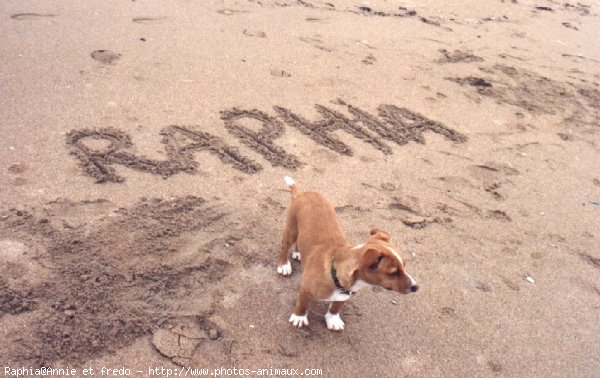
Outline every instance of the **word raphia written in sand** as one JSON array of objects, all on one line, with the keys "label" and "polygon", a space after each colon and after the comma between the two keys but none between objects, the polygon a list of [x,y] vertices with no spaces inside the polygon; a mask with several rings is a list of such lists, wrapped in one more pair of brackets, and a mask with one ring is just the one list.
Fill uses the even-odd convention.
[{"label": "word raphia written in sand", "polygon": [[[466,136],[408,109],[391,105],[380,105],[377,110],[379,117],[373,115],[338,99],[337,104],[345,106],[350,117],[322,105],[314,105],[322,119],[311,121],[283,107],[275,106],[276,117],[259,110],[244,110],[233,108],[220,112],[225,128],[243,144],[264,157],[273,166],[280,166],[294,170],[304,164],[295,156],[275,144],[276,140],[282,136],[285,130],[284,124],[296,129],[317,143],[343,155],[353,156],[352,149],[332,134],[335,130],[341,130],[367,143],[384,154],[392,154],[392,150],[385,140],[401,146],[410,142],[425,143],[423,132],[436,132],[451,141],[462,143],[468,140]],[[250,158],[241,154],[238,148],[229,145],[220,137],[201,131],[194,127],[172,125],[160,130],[167,157],[165,160],[155,160],[127,152],[133,145],[129,135],[113,128],[73,130],[67,134],[67,142],[73,155],[78,158],[86,173],[96,179],[98,183],[107,182],[122,182],[124,178],[118,175],[112,165],[118,164],[133,169],[168,177],[180,172],[194,173],[199,165],[192,155],[198,151],[205,151],[218,157],[223,163],[248,174],[259,172],[263,167]],[[86,140],[99,140],[109,143],[101,152],[85,144]],[[241,124],[244,119],[258,122],[263,125],[257,132]]]}]

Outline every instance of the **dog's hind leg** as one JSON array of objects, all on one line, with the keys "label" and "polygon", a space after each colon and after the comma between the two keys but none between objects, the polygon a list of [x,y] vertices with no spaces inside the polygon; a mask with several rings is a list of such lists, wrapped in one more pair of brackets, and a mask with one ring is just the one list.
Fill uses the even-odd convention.
[{"label": "dog's hind leg", "polygon": [[289,210],[283,235],[281,246],[279,253],[277,272],[283,276],[287,276],[292,273],[292,269],[290,261],[288,257],[292,246],[295,244],[298,236],[298,229],[296,220],[294,214]]},{"label": "dog's hind leg", "polygon": [[297,249],[297,247],[296,245],[292,251],[292,258],[298,261],[301,261],[301,257],[300,253]]}]

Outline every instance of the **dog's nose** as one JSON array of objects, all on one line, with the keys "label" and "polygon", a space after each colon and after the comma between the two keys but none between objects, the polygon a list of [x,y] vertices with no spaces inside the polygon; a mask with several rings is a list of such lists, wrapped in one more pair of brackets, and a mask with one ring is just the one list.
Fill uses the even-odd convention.
[{"label": "dog's nose", "polygon": [[414,292],[418,291],[419,287],[419,285],[415,284],[416,285],[411,286],[411,291]]}]

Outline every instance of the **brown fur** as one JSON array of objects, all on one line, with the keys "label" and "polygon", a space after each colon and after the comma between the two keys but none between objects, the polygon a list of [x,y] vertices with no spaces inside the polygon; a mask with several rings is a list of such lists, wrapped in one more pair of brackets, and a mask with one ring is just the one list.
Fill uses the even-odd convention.
[{"label": "brown fur", "polygon": [[[301,192],[295,183],[290,187],[292,194],[292,200],[289,207],[278,262],[279,267],[287,263],[289,251],[294,244],[300,253],[304,273],[294,314],[301,316],[306,315],[310,300],[326,300],[336,288],[331,276],[331,263],[334,258],[337,276],[341,286],[348,291],[358,279],[373,285],[379,286],[405,294],[419,289],[404,271],[403,261],[395,256],[389,248],[397,250],[393,245],[387,232],[375,228],[366,242],[361,248],[354,248],[349,244],[339,223],[332,204],[323,196],[314,192]],[[343,306],[344,302],[332,302],[329,312],[336,315]]]}]

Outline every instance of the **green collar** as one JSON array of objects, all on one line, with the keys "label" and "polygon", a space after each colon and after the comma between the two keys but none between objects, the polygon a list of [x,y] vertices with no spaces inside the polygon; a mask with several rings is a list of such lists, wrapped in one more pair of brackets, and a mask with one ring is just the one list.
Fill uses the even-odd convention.
[{"label": "green collar", "polygon": [[341,285],[338,278],[337,277],[337,273],[334,264],[334,259],[332,259],[331,263],[331,267],[330,272],[331,270],[331,276],[335,285],[337,289],[341,289],[341,293],[344,294],[350,294],[350,292],[344,289]]}]

